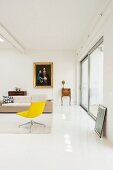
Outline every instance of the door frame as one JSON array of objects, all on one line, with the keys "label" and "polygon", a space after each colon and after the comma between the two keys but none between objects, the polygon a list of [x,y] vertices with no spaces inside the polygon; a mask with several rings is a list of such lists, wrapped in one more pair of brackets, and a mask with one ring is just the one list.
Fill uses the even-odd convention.
[{"label": "door frame", "polygon": [[[91,118],[94,118],[92,119],[96,120],[96,118],[90,111],[89,113],[90,99],[90,56],[93,51],[101,44],[102,44],[104,40],[103,35],[99,40],[88,52],[85,56],[80,62],[80,105],[88,114],[89,116],[90,114]],[[86,60],[88,59],[88,109],[82,105],[82,63]]]}]

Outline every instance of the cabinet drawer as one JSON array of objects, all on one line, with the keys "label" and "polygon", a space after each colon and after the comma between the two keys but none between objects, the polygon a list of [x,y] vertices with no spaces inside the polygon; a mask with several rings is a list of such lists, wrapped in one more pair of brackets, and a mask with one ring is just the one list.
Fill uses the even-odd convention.
[{"label": "cabinet drawer", "polygon": [[62,96],[70,96],[71,94],[71,89],[67,89],[65,88],[63,89],[62,90]]}]

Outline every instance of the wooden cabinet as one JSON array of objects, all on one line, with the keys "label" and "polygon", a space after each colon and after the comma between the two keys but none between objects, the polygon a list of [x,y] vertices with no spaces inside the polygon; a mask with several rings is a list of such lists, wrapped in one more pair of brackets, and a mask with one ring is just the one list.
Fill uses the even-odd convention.
[{"label": "wooden cabinet", "polygon": [[63,98],[64,96],[68,96],[69,98],[69,106],[71,103],[71,89],[69,88],[62,88],[61,95],[61,105],[63,105]]},{"label": "wooden cabinet", "polygon": [[27,91],[8,91],[8,95],[11,96],[26,96],[27,95]]}]

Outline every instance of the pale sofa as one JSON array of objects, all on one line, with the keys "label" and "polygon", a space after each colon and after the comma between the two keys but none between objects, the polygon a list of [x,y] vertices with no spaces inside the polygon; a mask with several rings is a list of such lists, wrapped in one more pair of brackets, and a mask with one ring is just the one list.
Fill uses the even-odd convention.
[{"label": "pale sofa", "polygon": [[32,101],[33,102],[40,101],[42,100],[46,100],[46,103],[43,113],[52,113],[53,111],[53,104],[52,100],[50,100],[45,97],[45,95],[34,95],[30,96],[13,96],[14,102],[14,103],[3,104],[2,100],[0,103],[0,113],[13,113],[27,110],[29,107]]}]

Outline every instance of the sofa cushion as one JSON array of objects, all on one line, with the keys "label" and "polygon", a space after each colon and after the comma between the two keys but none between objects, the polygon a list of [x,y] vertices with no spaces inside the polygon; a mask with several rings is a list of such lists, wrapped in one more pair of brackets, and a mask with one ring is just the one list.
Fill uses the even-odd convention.
[{"label": "sofa cushion", "polygon": [[31,97],[29,96],[13,96],[14,100],[14,103],[31,103]]},{"label": "sofa cushion", "polygon": [[31,98],[32,102],[35,102],[44,100],[48,100],[48,95],[46,94],[35,94],[37,95],[32,95]]},{"label": "sofa cushion", "polygon": [[11,96],[3,96],[3,103],[5,104],[9,103],[13,103],[14,101],[13,97]]}]

